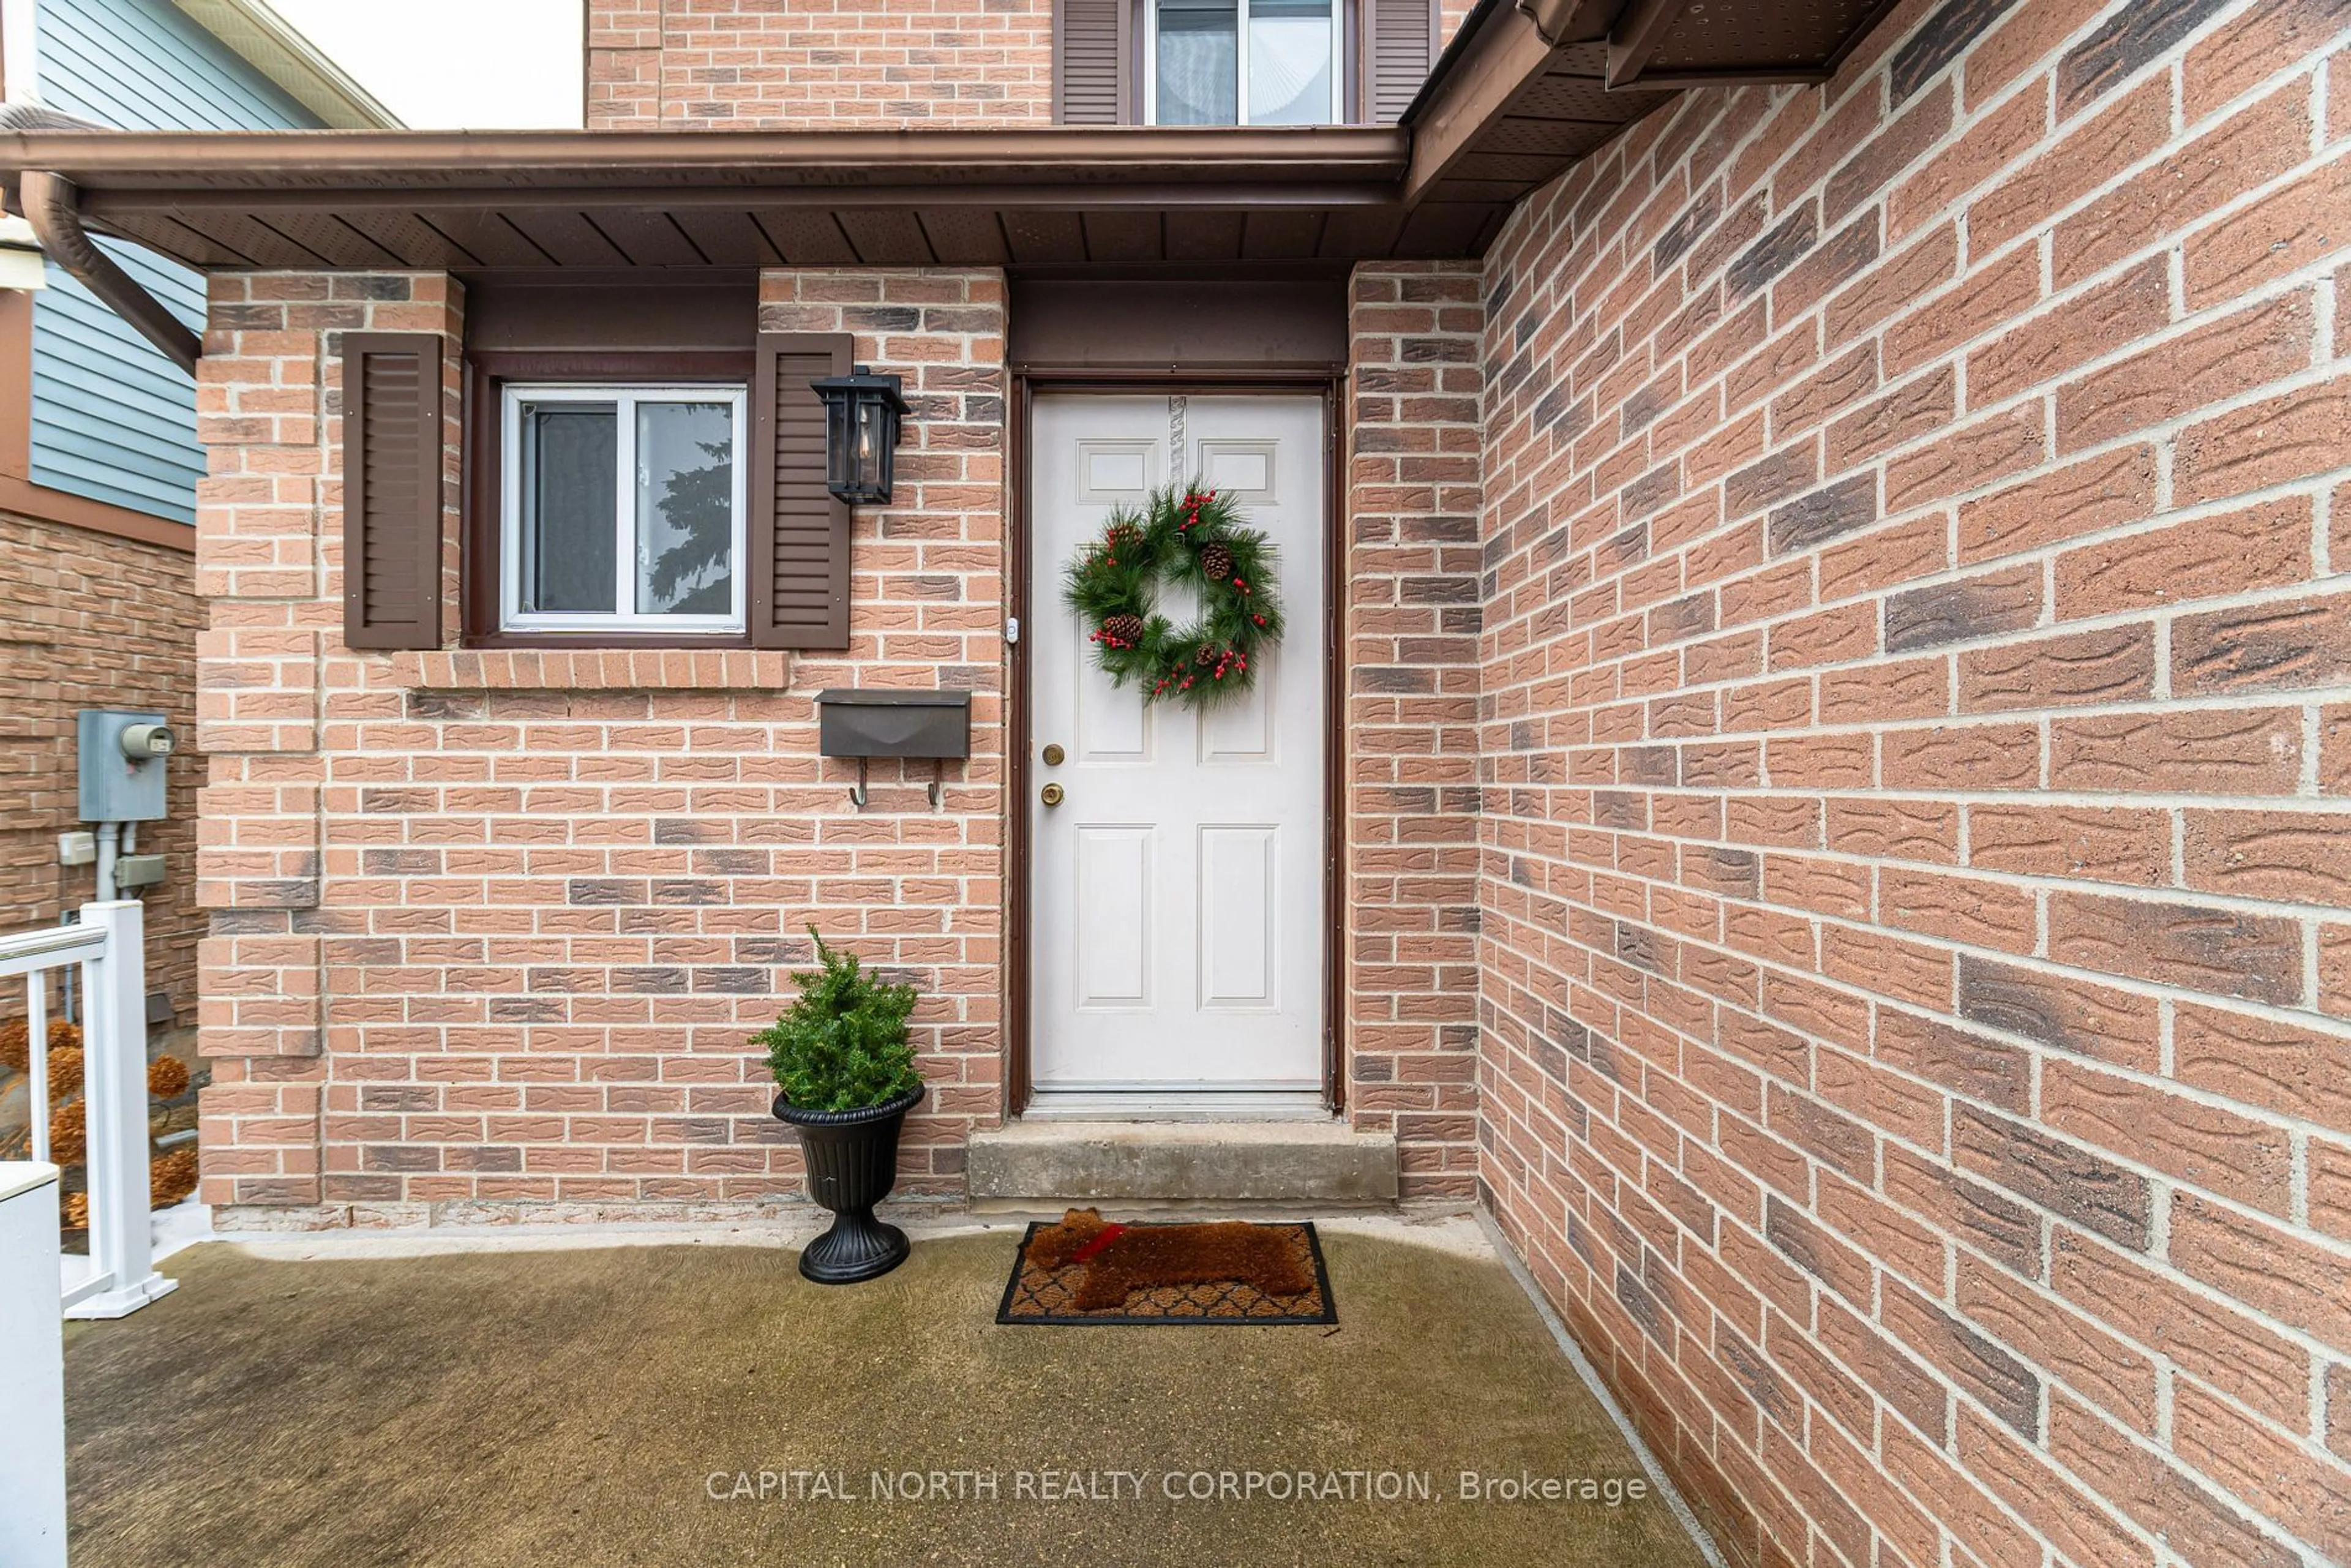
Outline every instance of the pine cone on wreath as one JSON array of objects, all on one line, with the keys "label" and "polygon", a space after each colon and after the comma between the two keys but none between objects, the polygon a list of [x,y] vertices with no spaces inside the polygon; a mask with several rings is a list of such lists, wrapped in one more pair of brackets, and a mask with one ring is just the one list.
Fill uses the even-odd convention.
[{"label": "pine cone on wreath", "polygon": [[1145,625],[1142,616],[1131,613],[1117,613],[1105,619],[1101,629],[1103,637],[1122,645],[1131,647],[1139,644],[1145,632]]},{"label": "pine cone on wreath", "polygon": [[1199,551],[1199,562],[1204,574],[1211,580],[1223,581],[1232,577],[1235,562],[1231,550],[1223,543],[1210,542]]},{"label": "pine cone on wreath", "polygon": [[1197,648],[1195,658],[1195,663],[1203,667],[1212,664],[1217,658],[1217,652],[1213,645],[1204,643]]}]

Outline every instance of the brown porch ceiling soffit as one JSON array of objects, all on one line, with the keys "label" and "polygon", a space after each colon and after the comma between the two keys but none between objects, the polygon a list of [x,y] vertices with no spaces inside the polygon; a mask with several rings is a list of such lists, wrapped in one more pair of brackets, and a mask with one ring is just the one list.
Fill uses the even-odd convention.
[{"label": "brown porch ceiling soffit", "polygon": [[1123,128],[806,133],[36,132],[0,136],[0,169],[52,171],[73,182],[86,222],[201,267],[753,267],[764,266],[1097,265],[1308,261],[1475,255],[1499,219],[1490,204],[1410,210],[1398,199],[1410,139],[1395,126],[1249,131]]},{"label": "brown porch ceiling soffit", "polygon": [[1407,204],[1500,202],[1506,206],[1543,184],[1684,88],[1755,83],[1810,83],[1823,80],[1893,5],[1893,0],[1823,0],[1808,5],[1778,0],[1479,0],[1401,121],[1415,138],[1403,195]]},{"label": "brown porch ceiling soffit", "polygon": [[201,268],[602,269],[834,266],[1184,267],[1479,256],[1517,203],[1687,84],[1822,79],[1891,0],[1479,0],[1399,125],[1248,129],[1112,127],[782,132],[403,131],[164,132],[45,130],[0,133],[0,167],[16,209],[27,172],[68,181],[81,221]]}]

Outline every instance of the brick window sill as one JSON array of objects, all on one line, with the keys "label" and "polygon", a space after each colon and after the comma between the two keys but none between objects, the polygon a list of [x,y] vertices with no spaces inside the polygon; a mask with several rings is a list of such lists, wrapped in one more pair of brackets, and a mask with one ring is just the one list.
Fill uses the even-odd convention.
[{"label": "brick window sill", "polygon": [[790,654],[782,652],[745,650],[515,650],[395,653],[392,657],[392,684],[409,688],[431,690],[781,690],[789,685]]}]

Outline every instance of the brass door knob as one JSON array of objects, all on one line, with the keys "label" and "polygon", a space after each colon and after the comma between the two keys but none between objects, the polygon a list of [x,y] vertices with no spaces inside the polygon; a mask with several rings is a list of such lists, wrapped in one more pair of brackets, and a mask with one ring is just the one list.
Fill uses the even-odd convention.
[{"label": "brass door knob", "polygon": [[1059,766],[1064,761],[1065,754],[1063,747],[1057,744],[1047,744],[1042,752],[1042,761],[1049,766]]},{"label": "brass door knob", "polygon": [[1044,805],[1050,808],[1058,806],[1063,800],[1065,794],[1063,788],[1059,782],[1044,784],[1040,791],[1040,798]]}]

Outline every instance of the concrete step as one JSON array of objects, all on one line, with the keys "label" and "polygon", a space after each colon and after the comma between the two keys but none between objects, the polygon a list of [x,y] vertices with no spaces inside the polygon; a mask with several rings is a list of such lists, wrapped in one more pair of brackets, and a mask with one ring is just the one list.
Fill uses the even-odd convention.
[{"label": "concrete step", "polygon": [[1385,1206],[1395,1204],[1398,1190],[1398,1149],[1393,1134],[1356,1132],[1339,1121],[1147,1122],[1036,1119],[972,1134],[968,1150],[968,1192],[975,1207],[1051,1209],[1069,1204]]}]

